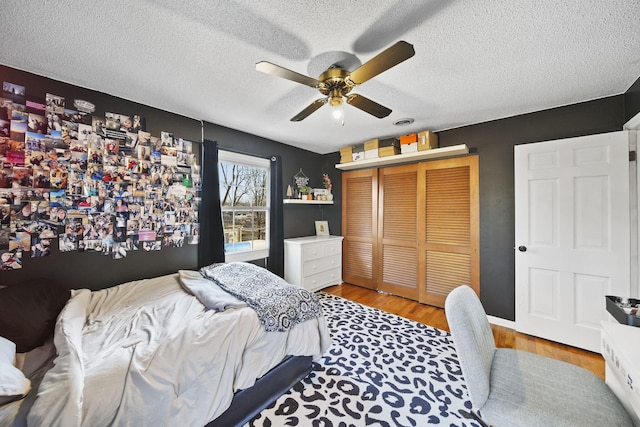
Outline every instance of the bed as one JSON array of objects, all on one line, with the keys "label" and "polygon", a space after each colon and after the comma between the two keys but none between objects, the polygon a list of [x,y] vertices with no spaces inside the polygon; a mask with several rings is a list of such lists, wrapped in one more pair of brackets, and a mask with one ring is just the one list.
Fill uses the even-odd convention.
[{"label": "bed", "polygon": [[[156,425],[223,426],[241,425],[308,373],[312,360],[320,357],[330,345],[330,336],[315,295],[287,282],[259,267],[244,263],[216,264],[199,271],[181,271],[161,277],[134,281],[98,291],[83,289],[59,291],[57,286],[39,283],[0,290],[1,306],[21,297],[19,314],[0,313],[0,334],[5,342],[0,371],[27,378],[29,385],[25,390],[3,390],[5,402],[0,407],[0,426],[44,425],[51,426],[109,425],[128,426]],[[53,337],[43,334],[27,343],[28,333],[11,333],[6,324],[18,322],[32,324],[37,322],[17,318],[30,303],[34,299],[33,305],[54,330]],[[67,297],[59,314],[54,315],[64,293]],[[14,342],[16,355],[12,357],[10,347]],[[276,306],[262,305],[277,300]],[[29,333],[39,335],[36,326]],[[53,305],[50,310],[43,301]],[[266,280],[270,286],[261,287]]]}]

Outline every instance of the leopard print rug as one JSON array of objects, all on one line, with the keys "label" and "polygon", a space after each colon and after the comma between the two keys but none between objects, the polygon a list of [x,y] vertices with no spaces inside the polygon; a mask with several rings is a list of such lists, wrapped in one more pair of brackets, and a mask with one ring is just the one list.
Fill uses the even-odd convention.
[{"label": "leopard print rug", "polygon": [[334,427],[385,426],[420,426],[431,424],[452,427],[479,427],[478,423],[469,417],[470,404],[451,337],[447,332],[319,291],[320,301],[331,332],[333,344],[324,356],[313,365],[312,372],[249,423],[249,427],[312,426]]}]

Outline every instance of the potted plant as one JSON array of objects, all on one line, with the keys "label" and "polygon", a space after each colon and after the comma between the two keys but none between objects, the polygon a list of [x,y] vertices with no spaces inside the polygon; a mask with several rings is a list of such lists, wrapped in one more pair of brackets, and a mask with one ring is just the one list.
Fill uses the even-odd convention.
[{"label": "potted plant", "polygon": [[301,199],[309,199],[310,196],[312,192],[312,188],[308,186],[301,186],[298,191],[301,195]]}]

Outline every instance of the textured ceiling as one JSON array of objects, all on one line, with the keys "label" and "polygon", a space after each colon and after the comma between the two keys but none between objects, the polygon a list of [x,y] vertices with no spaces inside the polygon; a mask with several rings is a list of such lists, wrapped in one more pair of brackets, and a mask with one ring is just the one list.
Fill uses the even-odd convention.
[{"label": "textured ceiling", "polygon": [[[640,0],[425,0],[419,1],[359,0],[292,1],[206,0],[152,0],[95,2],[83,0],[2,0],[0,7],[0,63],[191,117],[233,128],[319,153],[335,152],[345,145],[427,129],[441,130],[624,93],[640,75]],[[268,61],[315,78],[336,61],[352,69],[401,39],[414,45],[416,55],[353,90],[393,110],[389,116],[381,120],[347,105],[344,127],[333,125],[326,105],[301,122],[289,122],[290,118],[322,95],[312,88],[255,71],[255,62]],[[392,122],[405,117],[415,118],[413,125],[398,128]]]}]

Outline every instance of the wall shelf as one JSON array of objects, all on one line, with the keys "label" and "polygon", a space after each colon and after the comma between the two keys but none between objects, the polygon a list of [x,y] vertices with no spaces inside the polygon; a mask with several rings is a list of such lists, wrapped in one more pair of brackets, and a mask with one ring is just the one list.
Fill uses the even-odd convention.
[{"label": "wall shelf", "polygon": [[335,202],[332,201],[318,200],[312,200],[292,199],[284,199],[282,204],[320,204],[331,205]]},{"label": "wall shelf", "polygon": [[347,170],[367,168],[396,164],[406,163],[429,159],[458,155],[468,154],[469,150],[466,144],[445,147],[390,156],[362,160],[351,162],[336,164],[335,167],[342,170]]}]

